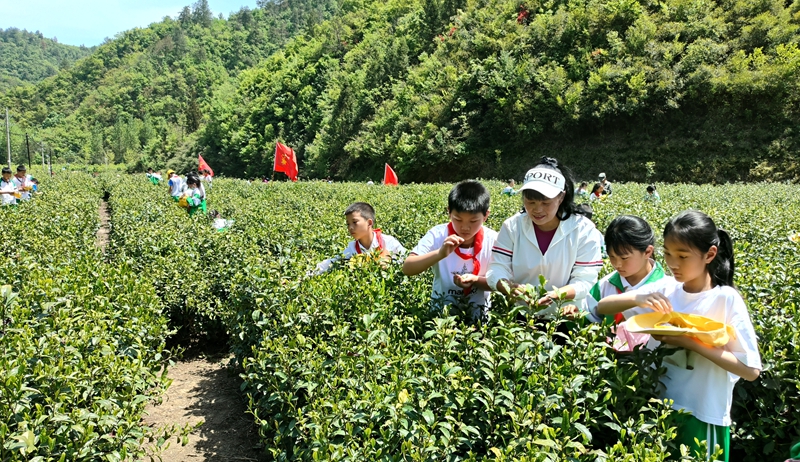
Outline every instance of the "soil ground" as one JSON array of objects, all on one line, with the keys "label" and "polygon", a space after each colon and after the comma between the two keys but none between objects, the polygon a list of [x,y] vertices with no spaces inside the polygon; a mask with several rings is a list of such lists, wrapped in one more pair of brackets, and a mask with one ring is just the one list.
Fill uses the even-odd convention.
[{"label": "soil ground", "polygon": [[109,223],[110,219],[110,215],[108,211],[108,203],[104,200],[100,202],[98,213],[100,221],[100,227],[96,234],[96,244],[100,249],[104,251],[109,241],[110,227]]},{"label": "soil ground", "polygon": [[227,365],[232,357],[228,355],[198,356],[175,364],[168,369],[168,377],[173,381],[163,397],[162,405],[148,405],[143,423],[154,428],[175,424],[179,426],[204,423],[190,434],[187,446],[182,446],[172,436],[169,447],[160,455],[164,462],[200,462],[249,461],[260,462],[265,460],[252,417],[246,413],[246,401],[239,388],[241,380],[233,369]]},{"label": "soil ground", "polygon": [[[162,403],[157,405],[151,403],[147,406],[142,424],[157,429],[174,426],[180,428],[188,424],[193,426],[203,423],[188,435],[188,443],[183,447],[178,436],[172,436],[166,448],[159,454],[154,454],[152,459],[168,462],[230,462],[242,461],[263,462],[265,457],[252,416],[248,415],[245,398],[240,391],[241,380],[237,372],[228,366],[232,356],[222,352],[226,345],[211,346],[209,351],[202,351],[195,345],[188,353],[188,359],[178,361],[168,369],[168,377],[173,381],[162,397]],[[108,203],[104,200],[99,203],[98,214],[101,223],[96,235],[96,245],[105,251],[110,235],[110,217]],[[145,449],[152,455],[150,448]]]}]

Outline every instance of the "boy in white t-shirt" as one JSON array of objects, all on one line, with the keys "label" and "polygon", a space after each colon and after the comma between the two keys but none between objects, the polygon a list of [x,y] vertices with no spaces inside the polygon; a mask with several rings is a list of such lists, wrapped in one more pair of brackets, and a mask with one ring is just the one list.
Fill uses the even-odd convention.
[{"label": "boy in white t-shirt", "polygon": [[20,200],[26,201],[31,199],[31,192],[33,189],[33,184],[31,181],[31,176],[27,174],[26,167],[23,165],[19,165],[16,170],[16,174],[14,175],[12,179],[18,191],[20,191]]},{"label": "boy in white t-shirt", "polygon": [[2,170],[2,178],[0,181],[0,198],[3,206],[17,205],[17,196],[19,192],[16,185],[13,180],[13,175],[11,169],[5,166]]},{"label": "boy in white t-shirt", "polygon": [[382,257],[389,257],[393,254],[403,254],[406,250],[396,238],[382,233],[381,229],[375,229],[375,210],[370,204],[363,202],[356,202],[347,207],[344,213],[349,233],[354,240],[350,241],[340,256],[325,260],[317,264],[315,274],[320,274],[329,270],[332,264],[342,258],[348,259],[358,254],[371,252],[379,248]]},{"label": "boy in white t-shirt", "polygon": [[468,180],[458,183],[451,191],[448,198],[448,211],[450,222],[438,225],[429,230],[405,260],[402,271],[407,275],[417,275],[431,267],[434,275],[432,294],[433,300],[440,300],[444,303],[456,305],[469,305],[471,309],[470,313],[474,319],[480,318],[489,312],[491,290],[486,281],[486,273],[489,267],[492,249],[498,233],[484,226],[489,214],[490,195],[487,189],[478,181]]},{"label": "boy in white t-shirt", "polygon": [[211,191],[212,188],[213,176],[209,170],[205,169],[201,171],[201,178],[204,183],[206,183],[205,187],[205,191]]},{"label": "boy in white t-shirt", "polygon": [[170,194],[173,199],[173,201],[178,202],[185,188],[185,184],[180,176],[173,170],[167,170],[168,181],[168,185],[170,192]]}]

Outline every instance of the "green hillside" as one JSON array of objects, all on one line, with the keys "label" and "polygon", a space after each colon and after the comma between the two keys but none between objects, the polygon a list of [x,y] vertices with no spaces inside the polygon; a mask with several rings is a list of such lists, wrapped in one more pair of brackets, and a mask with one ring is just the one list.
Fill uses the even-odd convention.
[{"label": "green hillside", "polygon": [[270,174],[275,139],[280,139],[297,149],[302,176],[359,179],[380,177],[385,161],[393,165],[403,181],[451,180],[470,176],[519,177],[539,155],[558,156],[585,178],[604,170],[615,180],[714,182],[737,180],[793,180],[800,177],[795,160],[800,144],[800,48],[800,2],[765,1],[645,0],[531,1],[499,0],[352,0],[325,2],[264,0],[256,10],[243,10],[226,20],[214,18],[204,0],[186,8],[180,17],[123,33],[90,56],[36,86],[9,91],[5,102],[18,111],[19,126],[39,129],[60,156],[98,162],[107,157],[127,164],[188,168],[200,152],[217,171],[237,176]]},{"label": "green hillside", "polygon": [[16,133],[12,133],[14,157],[26,158],[23,132],[30,131],[35,137],[42,138],[57,160],[99,162],[124,162],[134,165],[152,164],[160,166],[181,154],[189,154],[194,147],[192,134],[205,124],[215,93],[229,91],[239,71],[255,65],[278,49],[301,29],[327,17],[326,1],[266,2],[256,10],[244,8],[227,19],[216,18],[205,0],[200,0],[190,7],[185,7],[176,19],[167,18],[146,28],[138,28],[123,32],[97,48],[92,55],[34,86],[12,89],[0,101],[11,108]]},{"label": "green hillside", "polygon": [[0,92],[4,92],[11,88],[26,84],[36,83],[48,77],[55,75],[62,69],[70,67],[74,62],[91,54],[92,50],[83,46],[79,47],[61,44],[53,39],[45,38],[41,32],[31,32],[14,28],[0,29]]}]

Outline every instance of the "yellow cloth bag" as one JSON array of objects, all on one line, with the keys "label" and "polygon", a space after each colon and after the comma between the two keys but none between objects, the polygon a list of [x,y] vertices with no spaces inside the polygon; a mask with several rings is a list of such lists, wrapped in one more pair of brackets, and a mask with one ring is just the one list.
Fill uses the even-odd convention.
[{"label": "yellow cloth bag", "polygon": [[627,321],[627,329],[634,333],[644,333],[652,335],[685,335],[695,338],[705,344],[716,347],[724,346],[732,339],[736,339],[735,329],[731,326],[703,316],[676,312],[665,314],[654,312],[634,316]]},{"label": "yellow cloth bag", "polygon": [[184,194],[183,196],[181,196],[178,202],[178,206],[183,208],[187,208],[189,207],[186,194],[185,196]]}]

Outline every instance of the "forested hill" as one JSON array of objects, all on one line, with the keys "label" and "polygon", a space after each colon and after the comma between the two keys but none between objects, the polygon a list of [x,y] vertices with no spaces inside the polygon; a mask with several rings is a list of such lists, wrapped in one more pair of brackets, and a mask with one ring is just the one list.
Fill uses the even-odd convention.
[{"label": "forested hill", "polygon": [[83,46],[79,47],[69,45],[59,44],[56,40],[44,37],[41,32],[31,32],[14,28],[0,29],[0,93],[16,86],[38,82],[47,77],[57,74],[60,69],[68,68],[76,61],[91,54],[91,49]]},{"label": "forested hill", "polygon": [[[206,124],[216,99],[236,89],[235,79],[239,72],[256,65],[279,49],[297,33],[330,16],[332,0],[263,1],[259,9],[243,8],[225,20],[211,12],[207,0],[199,0],[181,11],[177,18],[167,18],[148,27],[125,31],[100,46],[88,57],[34,86],[16,88],[0,96],[0,102],[11,109],[12,131],[12,148],[15,158],[27,159],[24,133],[29,132],[36,142],[41,139],[57,160],[96,162],[125,162],[133,166],[189,165],[187,159],[195,148],[195,132]],[[0,137],[5,142],[4,132]]]},{"label": "forested hill", "polygon": [[545,1],[489,0],[348,0],[326,3],[295,0],[264,1],[257,10],[243,10],[226,20],[215,19],[202,0],[174,19],[124,33],[72,67],[32,88],[11,91],[6,102],[21,113],[20,126],[41,127],[58,152],[100,161],[100,153],[131,164],[187,167],[199,152],[219,171],[237,176],[269,174],[276,138],[296,148],[303,176],[360,179],[380,177],[385,161],[393,165],[403,181],[428,181],[480,176],[519,176],[541,154],[564,159],[583,178],[605,170],[613,180],[719,181],[799,178],[796,160],[800,148],[800,1],[626,0]]}]

